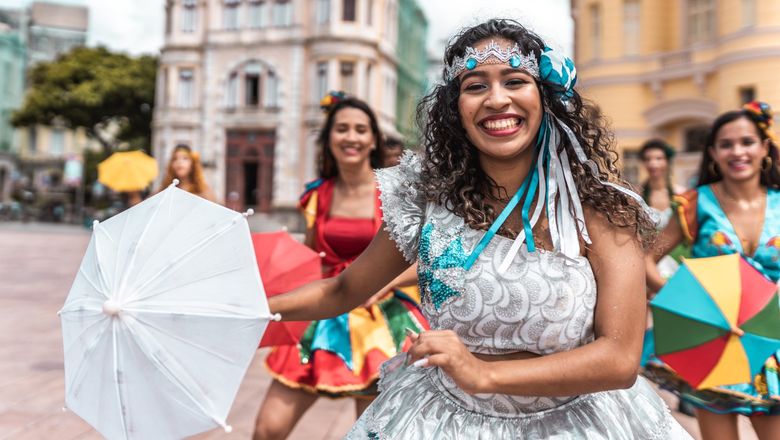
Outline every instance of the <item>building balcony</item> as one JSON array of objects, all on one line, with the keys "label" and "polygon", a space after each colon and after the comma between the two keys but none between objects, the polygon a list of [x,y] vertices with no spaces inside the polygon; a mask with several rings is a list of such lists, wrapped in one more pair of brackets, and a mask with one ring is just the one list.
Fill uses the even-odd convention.
[{"label": "building balcony", "polygon": [[153,121],[154,126],[166,125],[189,126],[200,126],[201,122],[201,111],[200,107],[186,108],[169,107],[163,108],[158,107],[155,110]]},{"label": "building balcony", "polygon": [[224,125],[234,127],[257,127],[258,125],[266,127],[275,127],[281,124],[282,109],[279,107],[243,106],[245,107],[222,107],[220,110],[223,116]]}]

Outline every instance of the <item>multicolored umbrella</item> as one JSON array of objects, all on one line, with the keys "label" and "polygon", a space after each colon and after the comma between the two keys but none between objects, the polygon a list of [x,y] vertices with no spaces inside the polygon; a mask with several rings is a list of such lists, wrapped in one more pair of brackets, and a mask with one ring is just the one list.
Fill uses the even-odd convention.
[{"label": "multicolored umbrella", "polygon": [[760,371],[767,358],[780,347],[780,305],[778,301],[777,286],[766,278],[738,254],[732,254],[708,258],[688,259],[651,302],[654,327],[656,356],[662,360],[692,386],[698,389],[748,382]]},{"label": "multicolored umbrella", "polygon": [[[316,252],[297,241],[285,231],[267,233],[252,233],[252,241],[265,292],[268,297],[288,292],[300,286],[321,278],[321,257]],[[286,322],[275,322],[268,327],[260,344],[260,347],[297,344],[309,324],[309,321],[288,321]]]}]

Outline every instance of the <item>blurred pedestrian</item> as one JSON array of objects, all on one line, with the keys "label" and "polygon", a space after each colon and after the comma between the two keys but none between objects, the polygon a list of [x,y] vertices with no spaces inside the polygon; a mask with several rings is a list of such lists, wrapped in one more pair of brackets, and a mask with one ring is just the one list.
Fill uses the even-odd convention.
[{"label": "blurred pedestrian", "polygon": [[[737,110],[724,113],[714,121],[700,167],[698,187],[676,198],[680,213],[662,232],[655,257],[666,254],[683,241],[692,244],[692,258],[738,253],[774,283],[780,279],[780,175],[778,169],[777,138],[772,129],[772,112],[767,104],[754,101]],[[703,439],[738,439],[737,415],[747,415],[760,439],[777,439],[780,434],[780,393],[778,370],[778,352],[767,360],[763,371],[750,383],[699,390],[693,389],[658,359],[651,360],[646,367],[647,374],[662,386],[675,392],[695,407]],[[648,270],[648,284],[652,290],[661,289],[665,280]]]},{"label": "blurred pedestrian", "polygon": [[178,187],[193,194],[197,195],[211,201],[215,201],[215,196],[205,180],[199,154],[186,145],[178,145],[174,150],[168,164],[166,174],[162,182],[160,189],[161,191],[170,185],[175,178],[179,180]]},{"label": "blurred pedestrian", "polygon": [[394,137],[388,137],[383,144],[381,148],[382,164],[382,168],[392,167],[399,164],[404,151],[404,146],[402,141]]},{"label": "blurred pedestrian", "polygon": [[673,148],[661,139],[651,139],[643,144],[640,150],[640,158],[649,178],[642,184],[642,195],[647,204],[659,214],[661,220],[658,225],[661,230],[665,227],[672,215],[672,199],[674,195],[683,192],[684,188],[674,184],[672,178],[671,167],[675,152]]},{"label": "blurred pedestrian", "polygon": [[[363,305],[335,318],[313,321],[298,346],[276,346],[265,361],[273,380],[257,417],[254,440],[285,439],[298,421],[319,396],[355,398],[357,416],[361,414],[377,393],[377,382],[380,364],[410,345],[406,330],[421,332],[423,319],[417,307],[417,300],[394,287],[416,283],[416,276],[412,273],[401,277],[384,288],[367,293]],[[306,244],[323,255],[323,277],[333,277],[344,271],[368,245],[382,224],[382,214],[374,169],[381,167],[380,141],[382,137],[375,114],[365,102],[336,91],[324,98],[322,104],[328,114],[318,139],[320,148],[319,179],[308,184],[300,202],[307,225]]]},{"label": "blurred pedestrian", "polygon": [[[673,197],[677,194],[683,193],[685,189],[673,182],[671,168],[675,152],[673,148],[661,139],[652,139],[644,143],[640,151],[640,157],[648,175],[647,179],[642,186],[642,194],[645,201],[657,214],[657,227],[659,231],[663,230],[669,222],[673,214]],[[662,258],[655,267],[660,275],[665,278],[669,278],[679,266],[681,259],[689,255],[689,247],[681,243],[678,247],[674,248],[670,254]]]},{"label": "blurred pedestrian", "polygon": [[414,336],[413,348],[382,365],[381,392],[356,423],[346,439],[509,439],[532,438],[604,439],[671,439],[690,438],[672,417],[662,400],[637,373],[645,314],[643,248],[656,235],[641,198],[621,184],[611,137],[597,108],[583,101],[574,86],[576,69],[571,59],[513,20],[491,20],[460,32],[445,51],[443,79],[417,108],[424,121],[425,156],[405,153],[399,166],[377,171],[386,225],[356,261],[334,279],[320,280],[269,300],[270,309],[286,319],[297,320],[333,316],[358,303],[417,261],[423,310],[433,329]]},{"label": "blurred pedestrian", "polygon": [[[645,201],[657,214],[657,228],[660,232],[666,227],[673,215],[673,196],[682,193],[685,189],[673,184],[671,168],[675,152],[671,146],[661,139],[651,139],[644,143],[640,150],[640,157],[648,176],[647,180],[642,184],[642,194]],[[681,242],[669,255],[665,255],[658,263],[650,266],[649,270],[657,271],[658,276],[667,279],[673,275],[679,267],[682,258],[689,256],[690,252],[690,247]],[[694,407],[681,398],[678,403],[678,411],[689,416],[694,416]],[[653,333],[647,333],[648,337],[645,340],[645,347],[642,365],[652,353],[652,341],[648,338]],[[647,293],[649,300],[653,292],[648,289]],[[652,325],[650,316],[647,324]]]}]

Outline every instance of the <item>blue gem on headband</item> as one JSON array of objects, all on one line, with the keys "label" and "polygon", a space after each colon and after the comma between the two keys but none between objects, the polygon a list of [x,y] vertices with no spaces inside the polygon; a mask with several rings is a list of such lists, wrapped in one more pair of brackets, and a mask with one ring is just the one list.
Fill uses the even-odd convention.
[{"label": "blue gem on headband", "polygon": [[503,48],[495,41],[491,41],[484,49],[478,50],[473,47],[467,47],[464,52],[463,56],[455,56],[450,64],[445,66],[445,77],[448,82],[460,75],[465,70],[472,70],[481,64],[497,64],[504,63],[508,64],[513,68],[524,70],[536,79],[539,79],[539,65],[537,60],[533,53],[526,55],[522,53],[516,42],[513,47]]}]

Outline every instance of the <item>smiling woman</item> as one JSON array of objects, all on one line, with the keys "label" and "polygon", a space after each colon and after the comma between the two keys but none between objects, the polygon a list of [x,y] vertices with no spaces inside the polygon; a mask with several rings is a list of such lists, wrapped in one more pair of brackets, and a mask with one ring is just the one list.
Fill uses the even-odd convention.
[{"label": "smiling woman", "polygon": [[[376,386],[380,364],[410,346],[411,342],[405,334],[407,329],[417,332],[423,329],[425,321],[417,307],[417,288],[401,289],[416,282],[413,271],[409,274],[364,293],[364,300],[345,310],[338,316],[311,322],[298,346],[276,346],[266,360],[266,366],[274,379],[257,418],[255,440],[285,438],[299,419],[318,396],[356,398],[356,409],[358,416],[377,393]],[[307,185],[301,200],[301,207],[307,222],[306,244],[322,255],[323,277],[330,278],[341,274],[369,244],[382,223],[379,195],[373,169],[381,165],[380,141],[382,137],[375,114],[365,102],[338,92],[327,95],[321,103],[327,114],[318,142],[321,148],[318,180]]]},{"label": "smiling woman", "polygon": [[314,319],[333,316],[355,306],[413,264],[417,264],[422,310],[432,330],[412,335],[412,347],[383,364],[378,396],[347,435],[347,439],[475,438],[569,438],[632,439],[689,438],[645,381],[637,378],[645,316],[643,242],[649,242],[653,227],[642,198],[621,185],[609,136],[596,109],[584,103],[574,88],[577,74],[572,61],[549,47],[537,36],[512,20],[492,20],[462,31],[445,52],[443,82],[419,106],[425,151],[422,157],[408,152],[398,166],[377,172],[385,226],[356,261],[336,277],[319,281],[270,299],[270,308],[288,320]]}]

